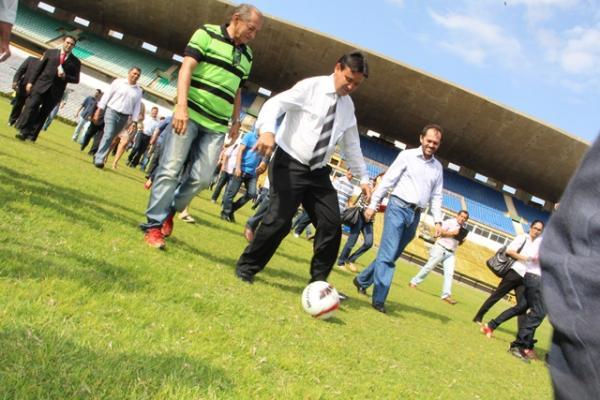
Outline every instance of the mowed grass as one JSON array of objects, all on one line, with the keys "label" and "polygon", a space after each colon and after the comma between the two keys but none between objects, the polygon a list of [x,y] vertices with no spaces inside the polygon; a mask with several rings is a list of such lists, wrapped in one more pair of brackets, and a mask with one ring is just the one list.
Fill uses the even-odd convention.
[{"label": "mowed grass", "polygon": [[[143,219],[149,193],[143,189],[143,174],[124,165],[117,171],[95,169],[88,158],[70,139],[72,128],[56,121],[34,144],[20,142],[3,122],[0,128],[0,399],[322,399],[345,398],[412,399],[548,399],[552,393],[547,369],[542,362],[526,364],[506,353],[515,332],[514,320],[503,326],[492,341],[484,337],[470,320],[486,294],[456,283],[455,288],[456,307],[440,301],[441,278],[434,274],[417,290],[409,290],[406,284],[417,268],[399,261],[388,304],[388,316],[373,311],[368,298],[358,296],[352,285],[350,272],[333,271],[329,281],[351,296],[334,319],[326,322],[311,319],[301,308],[300,295],[307,282],[312,242],[289,236],[254,285],[241,284],[233,275],[235,262],[246,244],[240,232],[251,211],[248,206],[238,213],[236,225],[219,220],[219,208],[209,202],[206,191],[193,201],[191,210],[198,223],[190,225],[177,221],[166,251],[151,249],[143,241],[138,225]],[[546,353],[551,330],[546,322],[538,332],[538,352]],[[0,99],[0,121],[6,121],[9,108],[7,101]],[[509,305],[503,301],[490,312],[490,318]],[[360,260],[367,264],[376,254],[373,249]]]}]

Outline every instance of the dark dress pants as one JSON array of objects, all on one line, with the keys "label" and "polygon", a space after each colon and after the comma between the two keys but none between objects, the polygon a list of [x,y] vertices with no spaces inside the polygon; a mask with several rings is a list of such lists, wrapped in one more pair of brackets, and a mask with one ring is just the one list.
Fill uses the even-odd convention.
[{"label": "dark dress pants", "polygon": [[326,167],[312,171],[306,166],[296,161],[279,148],[275,154],[269,168],[270,192],[270,203],[266,214],[256,232],[254,239],[246,248],[237,263],[236,275],[250,279],[264,268],[274,254],[281,242],[290,231],[292,219],[300,203],[309,214],[316,227],[316,233],[314,243],[314,252],[311,262],[311,281],[326,281],[336,259],[341,239],[341,223],[336,191],[333,187],[329,178],[330,168]]},{"label": "dark dress pants", "polygon": [[518,347],[522,349],[532,349],[534,346],[534,337],[536,329],[541,325],[546,314],[545,306],[544,306],[541,293],[541,277],[534,274],[527,273],[524,278],[525,288],[525,294],[530,311],[526,316],[524,322],[520,327],[516,339],[511,345],[511,347]]},{"label": "dark dress pants", "polygon": [[22,112],[25,102],[27,98],[27,94],[24,87],[19,87],[16,92],[16,94],[13,100],[12,107],[8,122],[11,126],[16,124],[17,121]]},{"label": "dark dress pants", "polygon": [[596,139],[562,195],[559,208],[553,213],[545,230],[540,252],[542,272],[542,293],[550,323],[554,326],[554,330],[548,362],[556,399],[596,400],[600,398],[600,232],[600,140]]},{"label": "dark dress pants", "polygon": [[134,146],[128,158],[128,164],[131,166],[136,167],[139,163],[142,156],[145,152],[148,147],[151,137],[140,132],[138,132]]},{"label": "dark dress pants", "polygon": [[[500,300],[513,289],[515,290],[517,305],[526,309],[526,304],[525,291],[522,277],[511,268],[503,278],[496,289],[481,306],[474,318],[475,321],[481,322],[484,316],[490,308]],[[518,326],[520,327],[524,320],[524,315],[520,314],[518,318]]]},{"label": "dark dress pants", "polygon": [[224,171],[221,171],[218,178],[216,185],[215,185],[211,199],[214,202],[216,202],[223,188],[228,183],[232,176],[232,174],[230,174]]},{"label": "dark dress pants", "polygon": [[25,102],[25,105],[17,123],[17,127],[20,131],[22,136],[31,140],[34,141],[36,140],[46,119],[60,100],[61,99],[56,100],[52,95],[52,90],[47,90],[45,93],[33,92],[28,96]]},{"label": "dark dress pants", "polygon": [[[92,150],[90,150],[90,154],[95,154],[95,150],[97,150],[100,140],[104,126],[104,123],[97,125],[91,122],[88,127],[83,137],[80,149],[82,151],[88,146],[89,142],[93,139]],[[93,153],[92,152],[93,149],[95,149]]]}]

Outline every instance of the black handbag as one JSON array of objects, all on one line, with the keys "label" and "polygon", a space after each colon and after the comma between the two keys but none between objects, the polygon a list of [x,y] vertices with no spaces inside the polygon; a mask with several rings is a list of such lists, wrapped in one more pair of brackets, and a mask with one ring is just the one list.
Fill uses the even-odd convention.
[{"label": "black handbag", "polygon": [[361,209],[358,207],[348,207],[342,212],[341,216],[342,224],[348,225],[349,226],[353,226],[357,224],[361,215]]},{"label": "black handbag", "polygon": [[[498,277],[503,278],[509,271],[516,260],[508,255],[506,253],[507,247],[508,246],[504,245],[490,258],[486,262],[486,264],[491,271]],[[517,253],[520,253],[524,246],[527,240],[525,240],[519,249]]]}]

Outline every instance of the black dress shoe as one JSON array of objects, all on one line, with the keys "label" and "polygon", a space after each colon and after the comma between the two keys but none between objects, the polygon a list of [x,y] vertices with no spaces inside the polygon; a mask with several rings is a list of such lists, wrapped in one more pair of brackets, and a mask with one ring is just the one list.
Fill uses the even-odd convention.
[{"label": "black dress shoe", "polygon": [[340,301],[344,301],[348,299],[348,296],[342,292],[340,291],[338,291],[338,296]]},{"label": "black dress shoe", "polygon": [[362,287],[359,283],[357,279],[357,277],[354,277],[353,281],[352,281],[357,290],[360,294],[367,295],[367,293],[366,289]]},{"label": "black dress shoe", "polygon": [[20,134],[16,134],[15,137],[16,138],[22,141],[25,141],[26,139],[26,137]]},{"label": "black dress shoe", "polygon": [[105,165],[104,163],[94,163],[94,165],[96,168],[103,169]]},{"label": "black dress shoe", "polygon": [[235,219],[233,215],[234,214],[230,214],[223,212],[221,212],[221,219],[222,219],[229,222],[235,223]]},{"label": "black dress shoe", "polygon": [[241,280],[243,282],[249,284],[253,284],[253,276],[239,272],[236,270],[235,274],[237,278]]},{"label": "black dress shoe", "polygon": [[386,312],[386,310],[383,304],[377,303],[372,303],[372,307],[376,310],[380,312],[385,314]]}]

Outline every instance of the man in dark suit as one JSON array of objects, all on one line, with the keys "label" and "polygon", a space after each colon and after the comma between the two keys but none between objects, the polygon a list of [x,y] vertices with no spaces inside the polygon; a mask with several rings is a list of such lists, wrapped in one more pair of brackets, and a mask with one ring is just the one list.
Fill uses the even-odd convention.
[{"label": "man in dark suit", "polygon": [[29,95],[22,113],[17,124],[21,132],[15,136],[19,139],[35,141],[44,122],[52,110],[56,106],[63,96],[67,83],[78,83],[81,63],[71,52],[77,42],[73,36],[66,35],[63,40],[62,48],[46,50],[37,67],[33,70],[32,74],[25,87],[26,91]]},{"label": "man in dark suit", "polygon": [[15,74],[13,80],[12,87],[16,94],[13,100],[13,106],[8,122],[13,127],[21,114],[24,105],[27,97],[26,89],[25,88],[26,84],[30,79],[39,62],[38,58],[31,56],[26,58],[22,64],[20,65]]}]

